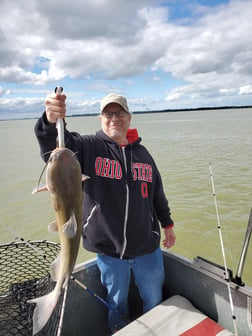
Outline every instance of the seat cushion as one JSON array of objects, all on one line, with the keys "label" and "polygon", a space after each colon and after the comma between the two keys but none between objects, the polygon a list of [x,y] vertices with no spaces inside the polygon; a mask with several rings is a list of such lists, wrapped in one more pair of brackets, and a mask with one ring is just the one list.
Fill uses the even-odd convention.
[{"label": "seat cushion", "polygon": [[154,308],[150,311],[140,317],[115,334],[121,336],[164,336],[170,335],[175,336],[217,336],[233,336],[234,334],[225,329],[217,323],[209,318],[197,309],[185,298],[179,295],[175,295]]}]

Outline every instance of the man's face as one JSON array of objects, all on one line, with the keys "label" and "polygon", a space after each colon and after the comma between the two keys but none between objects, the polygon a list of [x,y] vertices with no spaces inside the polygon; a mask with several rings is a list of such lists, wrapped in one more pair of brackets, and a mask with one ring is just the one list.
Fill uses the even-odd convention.
[{"label": "man's face", "polygon": [[126,135],[130,124],[131,118],[131,114],[125,111],[122,107],[122,106],[116,103],[109,103],[104,109],[102,113],[99,118],[100,118],[102,129],[104,132],[106,134],[115,141],[119,144],[125,144],[126,139]]}]

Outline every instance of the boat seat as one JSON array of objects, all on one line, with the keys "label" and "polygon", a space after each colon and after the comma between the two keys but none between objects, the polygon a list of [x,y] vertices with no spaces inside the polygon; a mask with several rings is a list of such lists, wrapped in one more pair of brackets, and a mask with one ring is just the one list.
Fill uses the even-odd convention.
[{"label": "boat seat", "polygon": [[195,308],[187,299],[179,295],[176,295],[163,302],[116,333],[116,335],[121,336],[165,336],[169,335],[176,336],[197,336],[201,335],[208,336],[234,336],[234,334],[227,330]]}]

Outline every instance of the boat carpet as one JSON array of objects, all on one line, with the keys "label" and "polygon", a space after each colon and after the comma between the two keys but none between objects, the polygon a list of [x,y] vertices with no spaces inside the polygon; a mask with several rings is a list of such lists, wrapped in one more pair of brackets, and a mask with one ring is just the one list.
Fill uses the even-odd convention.
[{"label": "boat carpet", "polygon": [[165,336],[169,335],[176,336],[197,336],[201,335],[214,336],[233,336],[234,334],[227,330],[195,308],[187,299],[179,295],[176,295],[163,302],[116,333],[117,336]]}]

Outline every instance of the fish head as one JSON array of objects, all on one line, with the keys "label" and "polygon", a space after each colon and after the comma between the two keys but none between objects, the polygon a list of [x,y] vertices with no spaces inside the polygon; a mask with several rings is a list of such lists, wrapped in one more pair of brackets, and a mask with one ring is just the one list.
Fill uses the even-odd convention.
[{"label": "fish head", "polygon": [[81,180],[81,168],[79,163],[74,153],[70,150],[66,148],[56,148],[51,154],[49,158],[47,167],[46,176],[46,182],[48,190],[52,194],[58,194],[63,192],[62,188],[64,187],[65,190],[71,189],[71,185],[77,185],[73,182],[76,181],[79,185]]}]

